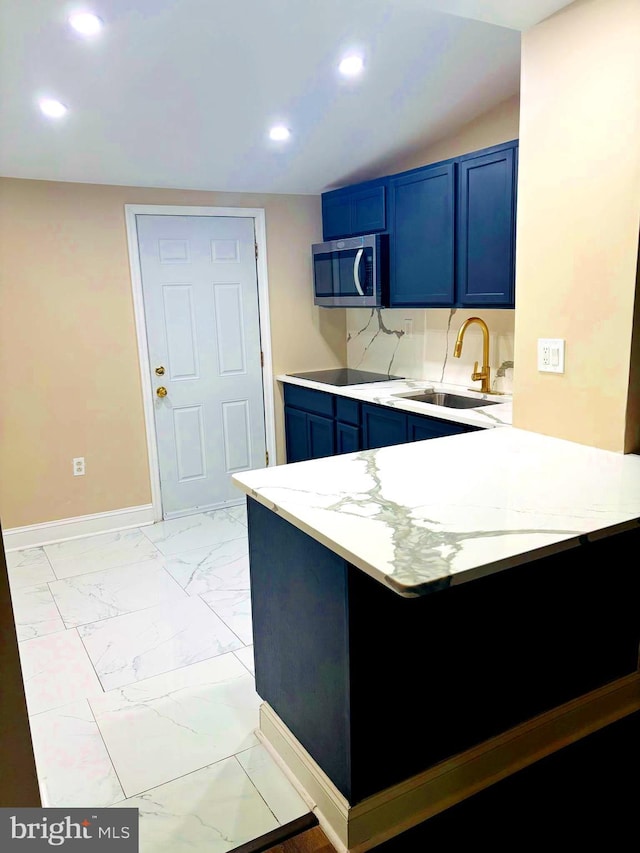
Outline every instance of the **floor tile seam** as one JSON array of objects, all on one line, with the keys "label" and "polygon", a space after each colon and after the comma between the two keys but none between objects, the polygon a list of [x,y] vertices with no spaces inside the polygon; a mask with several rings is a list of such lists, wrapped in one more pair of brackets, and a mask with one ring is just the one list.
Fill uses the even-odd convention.
[{"label": "floor tile seam", "polygon": [[[151,543],[157,546],[155,541],[151,538],[150,531],[157,530],[161,525],[165,525],[165,528],[172,524],[172,522],[182,519],[200,518],[202,520],[206,519],[212,523],[215,523],[214,519],[205,513],[196,512],[185,516],[180,516],[174,519],[162,519],[149,526],[146,530],[141,528],[141,531]],[[159,541],[165,540],[170,538],[187,534],[189,531],[198,529],[200,525],[197,523],[175,532],[171,532],[164,536],[159,536]]]},{"label": "floor tile seam", "polygon": [[[90,655],[82,637],[79,632],[77,627],[69,630],[75,630],[77,633],[80,641],[82,645],[83,650],[89,661],[92,669],[96,677],[101,688],[102,693],[104,694],[107,692],[98,672],[94,663]],[[87,699],[90,697],[86,697]],[[93,708],[92,711],[93,714]]]},{"label": "floor tile seam", "polygon": [[[220,658],[226,655],[233,655],[233,652],[240,649],[228,649],[217,654],[211,655],[194,661],[192,660],[170,669],[147,676],[144,678],[126,682],[113,687],[106,688],[96,671],[102,690],[102,694],[106,695],[112,692],[125,689],[133,686],[142,684],[151,679],[166,676],[179,671],[183,669]],[[245,643],[230,629],[240,644],[240,648],[246,648]],[[158,697],[153,697],[146,701],[153,701]],[[249,672],[249,675],[255,680],[255,676]],[[246,669],[242,661],[238,661],[242,666]],[[188,686],[180,689],[190,689]],[[241,676],[233,676],[236,678]],[[245,674],[242,674],[243,679]]]},{"label": "floor tile seam", "polygon": [[162,552],[160,548],[161,556],[165,559],[174,559],[179,558],[184,555],[187,555],[196,551],[212,548],[232,542],[235,542],[241,539],[248,539],[248,534],[246,529],[237,535],[220,539],[207,543],[202,543],[192,548],[184,549],[169,553]]},{"label": "floor tile seam", "polygon": [[[75,632],[82,646],[82,650],[88,661],[91,670],[95,676],[102,695],[106,692],[93,663],[76,628],[66,628],[62,631],[57,631],[50,634],[18,642],[19,647],[36,639],[50,638],[58,635]],[[67,704],[71,704],[68,702],[63,702],[62,704],[53,706],[34,713],[28,712],[29,718],[53,711],[63,708]],[[26,695],[28,692],[28,686],[23,673],[23,683]],[[88,700],[89,696],[86,695],[77,697],[75,701],[79,701],[84,698]]]},{"label": "floor tile seam", "polygon": [[[7,552],[7,559],[10,554],[17,554],[32,550],[37,550],[41,552],[45,560],[50,571],[55,575],[51,561],[44,550],[44,546],[34,546],[30,547],[28,546],[21,549],[16,549],[15,551]],[[10,577],[11,573],[19,575],[22,571],[27,571],[28,567],[11,566],[8,558],[7,560],[7,573]],[[42,568],[40,565],[38,568]]]},{"label": "floor tile seam", "polygon": [[[233,515],[230,509],[225,509],[224,511],[232,521],[237,522],[243,524],[244,527],[247,527],[247,525],[244,521],[244,520],[237,518]],[[244,509],[244,504],[237,504],[236,506],[239,507],[243,507]]]},{"label": "floor tile seam", "polygon": [[247,646],[242,639],[237,633],[227,622],[220,614],[215,611],[215,610],[202,596],[207,593],[197,595],[209,609],[228,629],[230,631],[231,631],[241,644],[243,648]]},{"label": "floor tile seam", "polygon": [[[127,610],[104,617],[100,619],[95,619],[88,622],[83,622],[72,624],[68,624],[60,609],[56,597],[56,592],[50,589],[50,592],[59,611],[62,620],[67,628],[74,627],[83,627],[105,621],[119,616],[123,616],[153,608],[174,600],[170,595],[153,604],[131,610]],[[174,578],[164,564],[158,567],[159,571],[166,573],[176,587],[181,598],[187,599],[191,597],[180,585],[178,581]],[[80,577],[87,577],[95,573],[86,573]],[[104,606],[115,606],[106,604]],[[67,580],[72,580],[72,578],[68,578]]]},{"label": "floor tile seam", "polygon": [[[121,792],[124,797],[124,790],[121,780],[114,764],[113,760],[91,707],[90,698],[86,696],[68,704],[75,704],[81,702],[85,702],[88,708],[99,737],[105,749],[106,754]],[[41,796],[43,795],[44,781],[44,767],[42,769],[38,751],[34,747],[34,757]],[[30,719],[63,710],[68,705],[63,705],[30,716]],[[104,803],[94,804],[94,807],[99,808],[105,807]],[[109,803],[106,807],[110,807],[114,803]],[[39,783],[42,778],[42,784]]]},{"label": "floor tile seam", "polygon": [[[197,570],[191,573],[191,574],[186,582],[186,586],[182,586],[181,582],[176,578],[174,578],[187,595],[191,597],[204,594],[218,590],[224,590],[238,592],[247,591],[249,587],[238,588],[238,589],[227,587],[214,587],[198,592],[189,592],[189,587],[193,585],[197,585],[200,579],[193,577],[201,570]],[[236,570],[235,564],[239,560],[234,560],[210,572],[217,578],[226,570],[231,567]],[[201,582],[205,582],[206,578],[203,578]],[[171,574],[170,568],[166,570]],[[204,572],[205,577],[209,572]],[[237,559],[244,559],[244,556]]]},{"label": "floor tile seam", "polygon": [[[236,652],[240,650],[234,650],[232,653],[237,659],[240,663],[247,671],[253,679],[255,684],[255,673],[249,669],[242,659],[238,657]],[[243,648],[249,648],[252,646],[245,646]]]},{"label": "floor tile seam", "polygon": [[[172,673],[192,667],[198,667],[207,662],[226,656],[234,656],[234,650],[230,650],[198,661],[186,663],[165,672],[147,676],[143,679],[138,680],[122,686],[116,687],[103,691],[105,695],[118,690],[125,689],[134,685],[143,685],[148,681],[157,678],[162,678]],[[191,686],[200,688],[212,682],[199,683]],[[241,676],[232,676],[233,679]],[[222,682],[214,682],[215,685]],[[185,687],[179,689],[190,689]],[[223,679],[224,682],[230,679]],[[243,679],[246,676],[242,674]],[[165,693],[161,695],[166,695],[166,691]]]},{"label": "floor tile seam", "polygon": [[62,623],[65,627],[66,630],[68,626],[66,624],[59,607],[52,590],[51,591],[50,582],[45,583],[48,587],[49,593],[59,615],[60,619]]},{"label": "floor tile seam", "polygon": [[233,754],[234,759],[253,787],[269,811],[272,815],[278,826],[282,825],[277,816],[250,775],[247,770],[238,759],[238,755],[248,750],[241,750]]},{"label": "floor tile seam", "polygon": [[[32,626],[36,626],[44,622],[51,621],[50,619],[42,619],[36,622],[32,621],[22,623],[18,621],[18,617],[16,613],[15,603],[13,599],[13,595],[11,595],[11,602],[16,632],[17,635],[22,627],[24,629]],[[48,636],[59,633],[67,629],[67,628],[57,605],[49,589],[49,594],[56,609],[58,616],[63,627],[54,631],[49,632],[45,634],[36,634],[32,637],[22,639],[17,638],[19,643],[32,639],[36,639],[40,637]],[[47,586],[49,584],[40,584],[33,587],[23,588],[20,592]]]},{"label": "floor tile seam", "polygon": [[78,572],[78,573],[61,577],[57,575],[55,569],[52,565],[52,570],[54,574],[54,580],[47,581],[47,583],[53,583],[57,581],[61,582],[71,580],[78,577],[84,577],[88,575],[95,574],[101,571],[108,571],[146,563],[159,561],[163,562],[167,558],[157,549],[157,553],[153,555],[149,555],[141,558],[112,565],[103,566],[99,568],[94,568],[89,571]]},{"label": "floor tile seam", "polygon": [[[231,761],[235,759],[235,753],[230,754],[223,756],[214,761],[197,767],[185,773],[181,773],[174,777],[170,778],[150,787],[134,793],[126,794],[124,786],[122,786],[126,801],[135,798],[143,796],[170,784],[193,775],[203,770],[214,767],[219,764]],[[259,745],[259,741],[256,736],[252,733],[256,740],[255,746]],[[236,759],[236,763],[241,767],[240,763]],[[252,782],[254,789],[256,787]]]},{"label": "floor tile seam", "polygon": [[[71,625],[67,625],[64,616],[60,616],[67,629],[76,628],[85,628],[90,625],[96,625],[100,623],[105,623],[113,619],[147,611],[164,605],[172,602],[173,598],[169,597],[153,604],[133,610],[128,610],[98,619],[93,620],[88,622],[84,622]],[[182,599],[187,600],[191,598],[183,589],[179,587]]]},{"label": "floor tile seam", "polygon": [[[130,535],[137,533],[144,537],[144,541],[150,544],[158,550],[155,544],[145,533],[146,527],[152,528],[154,525],[147,525],[143,527],[133,527],[120,530],[106,531],[98,533],[90,533],[57,542],[46,543],[41,546],[44,554],[55,573],[53,557],[46,550],[59,545],[63,545],[73,542],[86,542],[87,540],[96,539],[111,535],[124,533]],[[118,538],[114,542],[118,542]]]},{"label": "floor tile seam", "polygon": [[91,704],[91,697],[86,697],[85,701],[86,701],[100,738],[104,746],[107,755],[121,790],[124,798],[125,793],[123,784],[114,762],[113,758],[110,752],[102,731]]}]

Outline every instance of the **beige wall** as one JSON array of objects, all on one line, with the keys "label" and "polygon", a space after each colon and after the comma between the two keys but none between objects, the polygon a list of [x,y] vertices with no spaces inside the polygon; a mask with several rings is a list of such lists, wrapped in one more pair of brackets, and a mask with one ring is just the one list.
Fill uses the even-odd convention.
[{"label": "beige wall", "polygon": [[[625,417],[638,415],[639,384],[630,389],[631,355],[640,216],[640,3],[636,0],[580,0],[523,34],[518,204],[514,398],[514,426],[620,452],[640,450],[637,423],[627,425]],[[537,372],[536,342],[539,337],[566,338],[566,371],[562,376]]]},{"label": "beige wall", "polygon": [[[0,422],[0,516],[4,529],[150,503],[150,485],[124,215],[124,204],[155,204],[253,207],[265,209],[274,373],[342,365],[346,358],[345,314],[342,310],[322,312],[312,305],[309,244],[321,238],[320,199],[314,196],[257,195],[136,188],[4,179],[0,180]],[[279,461],[284,460],[280,390],[275,387]],[[86,476],[73,478],[71,459],[76,456],[86,457]]]},{"label": "beige wall", "polygon": [[480,149],[519,138],[519,95],[515,95],[483,113],[452,134],[407,157],[398,159],[392,166],[392,172],[398,172],[462,155]]}]

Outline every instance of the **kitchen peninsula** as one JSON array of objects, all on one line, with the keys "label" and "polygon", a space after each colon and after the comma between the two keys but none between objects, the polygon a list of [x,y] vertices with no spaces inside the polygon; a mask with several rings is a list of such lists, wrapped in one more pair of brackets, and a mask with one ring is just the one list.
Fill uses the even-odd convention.
[{"label": "kitchen peninsula", "polygon": [[513,428],[490,429],[237,474],[233,480],[248,496],[256,688],[263,701],[260,733],[306,796],[335,844],[342,850],[364,851],[560,747],[640,708],[639,641],[640,456],[612,453]]}]

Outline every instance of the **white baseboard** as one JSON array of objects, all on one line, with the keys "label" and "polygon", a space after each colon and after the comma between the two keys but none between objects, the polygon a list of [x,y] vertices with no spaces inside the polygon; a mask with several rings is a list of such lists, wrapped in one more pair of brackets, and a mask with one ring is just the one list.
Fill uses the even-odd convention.
[{"label": "white baseboard", "polygon": [[5,550],[7,552],[85,537],[91,535],[150,525],[154,522],[153,504],[148,504],[100,513],[64,519],[21,527],[5,529],[2,532]]},{"label": "white baseboard", "polygon": [[633,673],[540,715],[506,732],[364,800],[352,807],[269,705],[264,702],[261,707],[259,737],[317,817],[323,830],[339,853],[364,853],[480,791],[568,745],[640,709],[640,673]]}]

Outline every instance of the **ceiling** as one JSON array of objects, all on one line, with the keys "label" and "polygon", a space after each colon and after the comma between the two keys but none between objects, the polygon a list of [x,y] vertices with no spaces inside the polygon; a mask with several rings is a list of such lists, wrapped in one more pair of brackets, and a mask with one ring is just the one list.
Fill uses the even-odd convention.
[{"label": "ceiling", "polygon": [[[384,173],[387,163],[426,147],[519,90],[520,32],[568,4],[570,0],[302,0],[87,0],[83,3],[54,0],[0,0],[0,175],[50,180],[211,190],[317,194],[326,189]],[[67,26],[67,16],[78,9],[96,12],[106,23],[100,36],[84,40]],[[340,78],[336,67],[345,50],[362,50],[366,70],[356,81]],[[52,121],[41,114],[36,103],[41,96],[56,97],[70,108],[64,118]],[[287,143],[270,141],[267,129],[278,121],[293,131]]]}]

